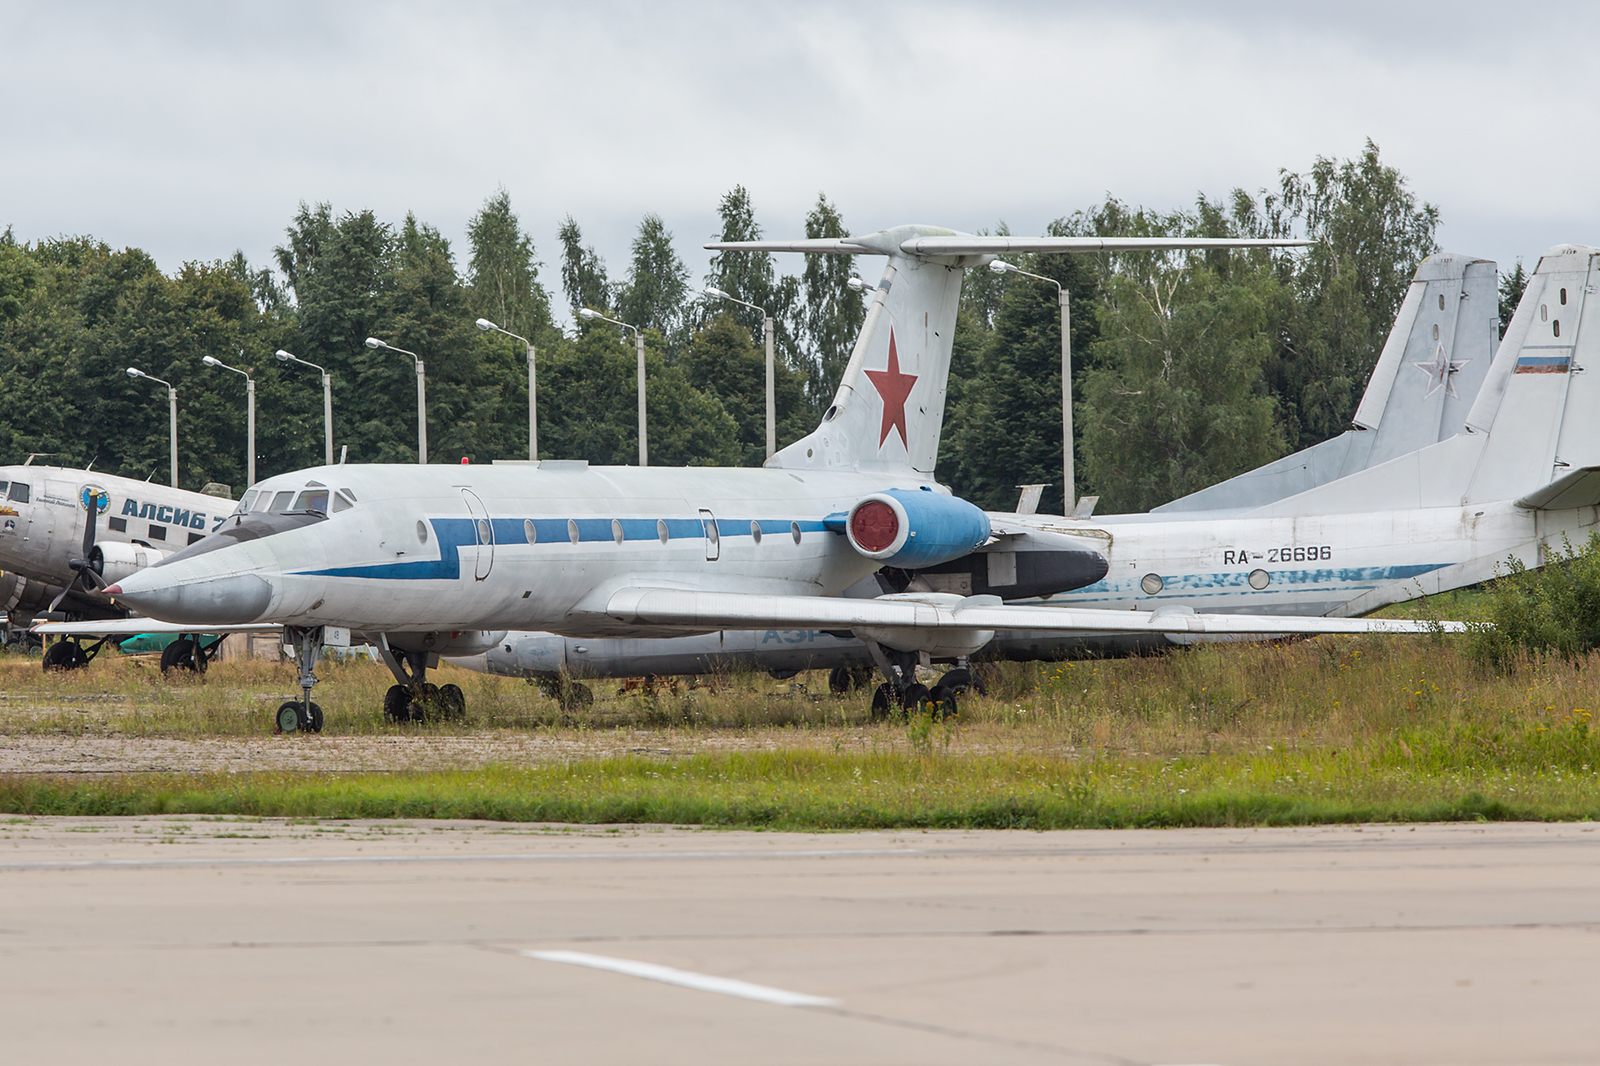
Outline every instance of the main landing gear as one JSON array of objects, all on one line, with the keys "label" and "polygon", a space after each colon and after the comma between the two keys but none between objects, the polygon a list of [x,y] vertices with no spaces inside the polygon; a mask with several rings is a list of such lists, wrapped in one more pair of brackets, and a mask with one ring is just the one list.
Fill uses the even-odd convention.
[{"label": "main landing gear", "polygon": [[302,695],[301,700],[284,702],[276,712],[276,731],[282,733],[304,732],[321,733],[323,726],[323,711],[310,697],[312,688],[317,682],[313,671],[322,651],[324,631],[321,626],[308,628],[289,626],[284,629],[285,643],[293,647]]},{"label": "main landing gear", "polygon": [[466,709],[465,695],[458,685],[450,684],[439,686],[426,681],[426,670],[437,665],[437,653],[410,650],[392,647],[381,634],[378,639],[379,654],[398,682],[386,691],[383,703],[385,718],[396,723],[458,720],[465,717]]},{"label": "main landing gear", "polygon": [[225,635],[219,635],[208,644],[197,635],[179,637],[162,650],[160,666],[164,675],[175,669],[186,670],[192,673],[204,673],[208,666],[218,655]]},{"label": "main landing gear", "polygon": [[875,720],[924,714],[940,718],[954,717],[958,712],[958,697],[973,689],[982,692],[981,682],[976,681],[965,657],[957,658],[955,667],[944,674],[931,688],[916,680],[915,671],[921,657],[917,653],[897,651],[868,640],[866,645],[886,680],[874,690],[871,702],[871,718]]}]

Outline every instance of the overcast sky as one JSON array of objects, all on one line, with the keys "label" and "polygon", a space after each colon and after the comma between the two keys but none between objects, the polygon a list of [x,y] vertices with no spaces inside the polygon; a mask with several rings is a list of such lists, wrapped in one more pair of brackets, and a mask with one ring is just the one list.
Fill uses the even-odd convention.
[{"label": "overcast sky", "polygon": [[769,237],[800,236],[806,210],[824,190],[856,233],[914,220],[972,230],[1003,220],[1023,234],[1112,193],[1129,203],[1167,210],[1208,194],[1275,184],[1279,169],[1305,170],[1318,154],[1350,158],[1370,136],[1421,197],[1441,208],[1443,246],[1510,264],[1563,240],[1600,244],[1599,103],[1591,57],[1600,41],[1600,12],[1572,3],[1066,3],[386,3],[0,3],[0,223],[22,240],[76,233],[151,251],[165,270],[242,251],[266,265],[299,201],[330,201],[337,211],[366,208],[395,223],[409,210],[442,230],[463,254],[465,222],[502,183],[537,245],[546,284],[559,291],[556,227],[571,212],[617,275],[640,217],[651,210],[666,219],[698,281],[721,194],[743,183]]}]

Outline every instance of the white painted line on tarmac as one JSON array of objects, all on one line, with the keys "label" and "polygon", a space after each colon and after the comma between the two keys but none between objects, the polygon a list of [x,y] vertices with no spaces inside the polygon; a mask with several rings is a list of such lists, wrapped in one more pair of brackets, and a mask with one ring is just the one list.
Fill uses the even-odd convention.
[{"label": "white painted line on tarmac", "polygon": [[785,859],[905,856],[924,854],[920,849],[830,849],[825,850],[663,852],[639,853],[583,852],[558,854],[410,855],[283,856],[252,858],[204,858],[0,861],[0,871],[13,870],[145,869],[149,868],[301,866],[358,864],[488,862],[603,861],[739,859]]},{"label": "white painted line on tarmac", "polygon": [[711,992],[790,1007],[829,1007],[838,1005],[838,1000],[785,990],[738,980],[708,975],[645,962],[571,951],[525,951],[520,954],[533,959],[581,966],[613,972],[693,989]]}]

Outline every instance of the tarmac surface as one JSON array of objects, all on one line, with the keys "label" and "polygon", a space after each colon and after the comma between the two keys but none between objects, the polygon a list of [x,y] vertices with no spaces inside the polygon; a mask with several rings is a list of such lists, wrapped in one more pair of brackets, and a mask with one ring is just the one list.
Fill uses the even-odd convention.
[{"label": "tarmac surface", "polygon": [[1575,1063],[1596,1061],[1600,983],[1600,833],[1595,825],[1368,826],[1312,829],[796,834],[349,821],[314,824],[189,818],[16,819],[0,824],[0,1054],[6,1063],[562,1062],[745,1063]]}]

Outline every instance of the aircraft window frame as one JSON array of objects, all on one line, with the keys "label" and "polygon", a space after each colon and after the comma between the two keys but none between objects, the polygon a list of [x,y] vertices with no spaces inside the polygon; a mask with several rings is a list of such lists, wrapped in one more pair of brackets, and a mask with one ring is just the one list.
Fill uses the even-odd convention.
[{"label": "aircraft window frame", "polygon": [[261,494],[259,490],[251,489],[242,496],[235,513],[247,513],[251,510],[251,506]]},{"label": "aircraft window frame", "polygon": [[423,521],[419,519],[416,523],[416,534],[420,544],[425,544],[429,541],[428,525]]},{"label": "aircraft window frame", "polygon": [[328,513],[331,494],[325,485],[313,487],[309,485],[296,495],[293,505],[289,509],[295,511],[312,511],[324,514]]},{"label": "aircraft window frame", "polygon": [[658,519],[657,524],[657,535],[660,542],[664,545],[668,544],[670,539],[670,531],[666,521],[662,519]]},{"label": "aircraft window frame", "polygon": [[1557,318],[1552,325],[1554,337],[1559,338],[1560,336],[1560,322]]},{"label": "aircraft window frame", "polygon": [[619,545],[624,544],[625,536],[623,528],[619,520],[613,519],[611,522],[612,535],[615,542]]},{"label": "aircraft window frame", "polygon": [[349,502],[341,494],[335,493],[330,499],[330,503],[331,513],[338,513],[349,509],[354,505]]},{"label": "aircraft window frame", "polygon": [[0,481],[0,499],[4,498],[9,486],[9,481]]},{"label": "aircraft window frame", "polygon": [[1568,301],[1566,288],[1560,288],[1559,295],[1560,304],[1564,306]]},{"label": "aircraft window frame", "polygon": [[26,504],[30,503],[31,493],[31,484],[13,481],[9,485],[6,498],[8,501]]},{"label": "aircraft window frame", "polygon": [[759,521],[752,520],[751,525],[751,534],[754,544],[759,545],[762,539],[762,530]]},{"label": "aircraft window frame", "polygon": [[578,544],[580,540],[580,532],[575,520],[569,519],[567,524],[569,539],[573,544]]},{"label": "aircraft window frame", "polygon": [[1548,306],[1545,304],[1541,304],[1540,313],[1541,321],[1548,321],[1549,318],[1548,313]]},{"label": "aircraft window frame", "polygon": [[791,537],[796,545],[802,544],[802,531],[797,521],[791,521]]},{"label": "aircraft window frame", "polygon": [[284,490],[275,494],[273,504],[266,509],[271,512],[278,513],[287,511],[296,495],[294,490]]},{"label": "aircraft window frame", "polygon": [[167,540],[167,526],[152,523],[148,527],[148,538],[151,540],[158,540],[164,542]]},{"label": "aircraft window frame", "polygon": [[1160,594],[1164,588],[1164,579],[1158,574],[1152,572],[1144,575],[1140,581],[1140,588],[1147,595],[1154,596]]},{"label": "aircraft window frame", "polygon": [[358,503],[359,499],[352,489],[346,487],[342,487],[337,491],[346,496],[353,503]]}]

